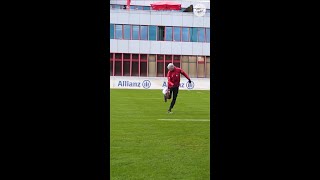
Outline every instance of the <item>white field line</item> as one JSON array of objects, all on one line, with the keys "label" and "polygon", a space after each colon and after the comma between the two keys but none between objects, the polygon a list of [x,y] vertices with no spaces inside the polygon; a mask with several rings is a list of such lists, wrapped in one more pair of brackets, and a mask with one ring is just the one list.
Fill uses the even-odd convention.
[{"label": "white field line", "polygon": [[130,99],[164,99],[162,98],[142,98],[128,97],[121,97],[119,98]]},{"label": "white field line", "polygon": [[210,119],[158,119],[156,120],[167,121],[210,121]]}]

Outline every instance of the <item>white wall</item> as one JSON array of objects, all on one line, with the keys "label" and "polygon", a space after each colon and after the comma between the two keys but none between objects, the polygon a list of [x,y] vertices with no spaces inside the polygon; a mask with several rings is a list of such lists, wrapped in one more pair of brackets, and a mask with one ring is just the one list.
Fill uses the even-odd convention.
[{"label": "white wall", "polygon": [[210,56],[210,43],[190,42],[183,42],[161,41],[153,41],[131,40],[126,40],[110,39],[110,52],[117,53],[130,53],[153,54],[161,54],[184,55],[197,55]]},{"label": "white wall", "polygon": [[210,15],[206,15],[202,17],[198,17],[196,16],[192,13],[174,12],[156,11],[134,10],[130,11],[121,9],[111,9],[110,12],[110,23],[117,24],[134,24],[147,25],[170,26],[174,26],[197,27],[203,27],[210,28]]},{"label": "white wall", "polygon": [[[170,26],[200,27],[210,28],[210,15],[206,14],[206,15],[202,17],[198,17],[191,13],[176,12],[156,11],[130,10],[112,9],[110,15],[110,23],[117,24],[132,24],[147,25]],[[190,42],[157,41],[126,40],[110,39],[110,52],[127,53],[159,54],[187,55],[197,55],[210,56],[210,43]],[[132,4],[141,5],[146,5],[152,3],[151,1],[132,0]],[[126,4],[126,0],[113,0],[109,3],[118,4]],[[191,2],[184,2],[185,3],[193,3]]]},{"label": "white wall", "polygon": [[[206,6],[207,9],[210,9],[210,0],[182,0],[184,1],[178,0],[171,0],[169,1],[180,3],[182,7],[182,8],[186,8],[190,6],[192,4],[196,4],[200,3]],[[151,6],[149,5],[155,2],[159,2],[161,0],[131,0],[131,5],[136,5],[147,6]],[[126,5],[127,0],[110,0],[110,4],[121,4]]]}]

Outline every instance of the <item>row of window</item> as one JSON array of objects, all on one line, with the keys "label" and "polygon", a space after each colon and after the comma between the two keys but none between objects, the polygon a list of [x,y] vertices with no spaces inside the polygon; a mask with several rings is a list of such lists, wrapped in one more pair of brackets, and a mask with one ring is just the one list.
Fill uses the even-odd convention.
[{"label": "row of window", "polygon": [[[149,6],[144,6],[134,5],[130,5],[130,9],[133,10],[151,10],[151,7]],[[125,5],[120,5],[114,4],[110,4],[110,9],[125,9],[128,7]],[[206,9],[206,13],[210,13],[210,9]],[[182,12],[187,8],[181,8],[180,12],[181,11]]]},{"label": "row of window", "polygon": [[132,76],[155,77],[166,77],[168,70],[166,67],[169,63],[173,63],[176,67],[180,67],[192,78],[210,78],[210,57],[200,56],[191,56],[171,55],[137,54],[110,53],[110,76]]},{"label": "row of window", "polygon": [[164,41],[192,42],[205,42],[210,43],[210,28],[190,27],[164,26],[140,25],[118,24],[110,24],[110,39],[136,40]]}]

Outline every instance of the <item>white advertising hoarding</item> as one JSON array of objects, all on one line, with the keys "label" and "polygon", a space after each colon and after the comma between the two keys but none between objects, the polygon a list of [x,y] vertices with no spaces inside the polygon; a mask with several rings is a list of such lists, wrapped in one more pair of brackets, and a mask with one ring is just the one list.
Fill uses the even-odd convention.
[{"label": "white advertising hoarding", "polygon": [[[110,88],[113,89],[162,89],[167,86],[167,78],[157,77],[138,77],[114,76],[110,76]],[[180,83],[180,90],[210,90],[210,79],[208,78],[191,78],[192,82],[193,83],[188,83],[188,80],[185,78],[181,78]]]}]

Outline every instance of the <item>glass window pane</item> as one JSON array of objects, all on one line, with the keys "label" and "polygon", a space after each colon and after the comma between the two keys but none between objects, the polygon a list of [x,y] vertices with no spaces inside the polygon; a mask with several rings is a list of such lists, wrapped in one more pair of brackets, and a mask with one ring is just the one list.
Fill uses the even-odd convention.
[{"label": "glass window pane", "polygon": [[114,39],[114,24],[110,24],[110,39]]},{"label": "glass window pane", "polygon": [[206,13],[210,13],[210,9],[206,9]]},{"label": "glass window pane", "polygon": [[123,54],[123,59],[126,60],[130,60],[130,54]]},{"label": "glass window pane", "polygon": [[116,39],[122,39],[122,25],[115,25],[116,31]]},{"label": "glass window pane", "polygon": [[140,54],[140,59],[143,60],[147,60],[147,55],[145,54]]},{"label": "glass window pane", "polygon": [[174,55],[174,61],[179,61],[180,63],[180,55]]},{"label": "glass window pane", "polygon": [[122,71],[121,73],[122,69],[122,62],[120,61],[116,61],[115,64],[115,76],[121,76],[122,75]]},{"label": "glass window pane", "polygon": [[166,32],[166,41],[172,41],[172,37],[173,33],[172,35],[173,28],[171,27],[167,27],[165,28]]},{"label": "glass window pane", "polygon": [[182,29],[182,41],[187,42],[189,42],[189,28],[185,27],[183,28]]},{"label": "glass window pane", "polygon": [[164,55],[157,55],[157,60],[164,60]]},{"label": "glass window pane", "polygon": [[197,59],[198,64],[197,67],[197,77],[200,78],[204,78],[205,76],[205,57],[203,56],[198,56]]},{"label": "glass window pane", "polygon": [[132,54],[132,59],[138,60],[139,59],[139,55],[137,54]]},{"label": "glass window pane", "polygon": [[158,62],[157,65],[157,76],[160,77],[164,77],[164,63],[162,62]]},{"label": "glass window pane", "polygon": [[110,61],[110,76],[114,75],[113,74],[113,61]]},{"label": "glass window pane", "polygon": [[139,26],[134,25],[136,26],[132,26],[132,39],[135,40],[139,40]]},{"label": "glass window pane", "polygon": [[140,76],[142,76],[146,77],[147,75],[147,62],[140,62]]},{"label": "glass window pane", "polygon": [[150,6],[145,6],[144,5],[143,10],[150,10]]},{"label": "glass window pane", "polygon": [[144,40],[148,40],[148,26],[142,26],[140,27],[141,29],[141,38],[139,39]]},{"label": "glass window pane", "polygon": [[174,27],[174,41],[181,41],[181,27]]},{"label": "glass window pane", "polygon": [[206,28],[206,42],[210,42],[210,28]]},{"label": "glass window pane", "polygon": [[165,60],[168,61],[166,60],[172,61],[172,55],[165,55]]},{"label": "glass window pane", "polygon": [[198,42],[205,42],[205,29],[203,28],[198,28]]},{"label": "glass window pane", "polygon": [[123,67],[124,73],[123,71],[124,75],[125,76],[130,76],[130,61],[124,61],[123,63]]},{"label": "glass window pane", "polygon": [[115,54],[115,59],[120,59],[121,61],[122,58],[122,54],[118,53]]},{"label": "glass window pane", "polygon": [[139,68],[138,70],[139,66],[138,68],[139,62],[135,61],[133,61],[132,64],[132,76],[139,76]]},{"label": "glass window pane", "polygon": [[156,55],[148,55],[148,76],[151,77],[156,77]]},{"label": "glass window pane", "polygon": [[114,5],[115,10],[116,9],[120,9],[120,5]]},{"label": "glass window pane", "polygon": [[130,9],[135,9],[135,6],[130,5]]},{"label": "glass window pane", "polygon": [[191,42],[197,42],[197,38],[198,30],[197,32],[198,28],[193,27],[195,28],[190,28],[191,32],[190,30]]},{"label": "glass window pane", "polygon": [[155,42],[156,38],[156,33],[157,27],[155,26],[149,26],[149,40],[154,40]]},{"label": "glass window pane", "polygon": [[210,56],[207,56],[206,59],[206,78],[210,78]]},{"label": "glass window pane", "polygon": [[138,11],[139,10],[143,10],[143,6],[137,6]]},{"label": "glass window pane", "polygon": [[124,39],[126,40],[130,40],[130,25],[124,25]]},{"label": "glass window pane", "polygon": [[158,30],[157,35],[158,33],[158,41],[163,41],[164,39],[164,31],[165,27],[163,26],[158,26]]}]

